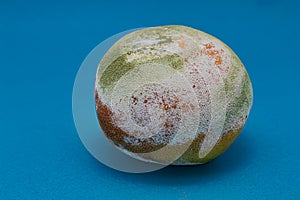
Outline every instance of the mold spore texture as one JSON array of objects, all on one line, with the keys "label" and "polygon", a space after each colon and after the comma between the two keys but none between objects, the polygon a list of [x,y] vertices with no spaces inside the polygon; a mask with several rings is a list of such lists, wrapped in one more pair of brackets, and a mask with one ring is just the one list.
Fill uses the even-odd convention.
[{"label": "mold spore texture", "polygon": [[[109,120],[112,126],[108,128],[100,124],[107,137],[117,146],[127,154],[151,152],[167,146],[180,146],[191,142],[200,136],[208,139],[199,143],[199,151],[202,145],[203,156],[208,154],[218,142],[216,137],[223,138],[228,132],[241,130],[245,123],[250,111],[253,97],[250,79],[242,63],[233,51],[226,45],[216,38],[198,30],[183,26],[162,26],[139,30],[126,35],[113,45],[105,55],[99,65],[96,76],[95,92],[98,99],[96,106],[98,115],[100,107],[109,110]],[[189,164],[188,158],[180,161]],[[193,152],[197,155],[201,157],[199,152]],[[150,158],[149,161],[158,161]]]}]

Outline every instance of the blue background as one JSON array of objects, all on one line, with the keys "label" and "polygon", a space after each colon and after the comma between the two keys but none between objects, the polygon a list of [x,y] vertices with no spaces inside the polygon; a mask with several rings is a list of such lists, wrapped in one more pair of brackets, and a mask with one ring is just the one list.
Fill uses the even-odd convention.
[{"label": "blue background", "polygon": [[[300,199],[299,126],[299,93],[300,3],[289,1],[262,0],[250,1],[194,1],[162,1],[133,2],[129,1],[113,2],[73,2],[47,1],[42,3],[37,1],[18,2],[14,1],[0,2],[0,166],[0,199],[126,199],[130,197],[148,199],[280,199]],[[209,164],[191,167],[168,167],[156,172],[144,174],[127,174],[110,169],[97,161],[85,150],[77,135],[72,116],[72,88],[76,73],[85,57],[97,44],[116,33],[133,28],[169,24],[181,24],[194,27],[216,36],[232,47],[244,63],[252,79],[254,91],[254,104],[248,121],[240,136],[225,154]]]}]

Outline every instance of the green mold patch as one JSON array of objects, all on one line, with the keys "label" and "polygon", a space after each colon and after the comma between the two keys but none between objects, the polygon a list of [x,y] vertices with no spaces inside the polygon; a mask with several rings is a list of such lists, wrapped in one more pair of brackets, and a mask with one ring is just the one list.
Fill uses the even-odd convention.
[{"label": "green mold patch", "polygon": [[158,39],[161,40],[156,44],[160,45],[169,43],[173,43],[171,42],[173,41],[171,37],[165,36],[160,33],[158,33],[159,37]]},{"label": "green mold patch", "polygon": [[228,99],[234,98],[235,93],[230,93],[235,90],[236,85],[234,84],[233,83],[237,82],[235,81],[238,77],[239,72],[242,70],[246,73],[246,71],[242,69],[244,68],[243,65],[236,55],[230,50],[232,55],[231,54],[231,58],[233,61],[231,64],[231,69],[230,73],[229,73],[224,81],[225,87],[225,91]]},{"label": "green mold patch", "polygon": [[[226,127],[231,124],[233,119],[240,117],[241,113],[242,112],[239,112],[245,110],[243,109],[250,106],[251,102],[248,98],[251,93],[252,93],[251,88],[251,84],[250,79],[241,61],[240,60],[230,48],[231,55],[231,59],[233,60],[230,73],[228,75],[224,81],[225,85],[225,90],[227,99],[232,103],[232,106],[228,109],[227,110],[225,122],[224,127]],[[238,76],[242,69],[242,80],[240,85],[241,89],[240,90],[240,94],[238,94],[234,92],[236,87],[238,87],[236,84]]]},{"label": "green mold patch", "polygon": [[[173,68],[174,70],[179,71],[183,71],[184,66],[184,62],[180,56],[176,54],[167,54],[161,57],[154,57],[156,56],[151,54],[147,55],[141,55],[142,51],[140,49],[139,51],[131,52],[126,53],[128,54],[124,54],[119,57],[110,64],[103,73],[98,83],[101,87],[102,89],[107,90],[108,90],[113,87],[120,78],[128,72],[138,66],[143,64],[152,63],[157,63],[169,66]],[[128,62],[127,56],[135,53],[140,54],[137,59],[132,60],[134,61]]]},{"label": "green mold patch", "polygon": [[99,81],[99,85],[104,89],[108,88],[113,85],[114,85],[115,82],[119,80],[122,76],[135,67],[132,63],[128,62],[127,61],[127,55],[125,54],[123,54],[111,63],[106,69],[103,73]]},{"label": "green mold patch", "polygon": [[171,54],[173,55],[166,55],[158,59],[154,60],[154,62],[159,62],[157,63],[168,65],[174,69],[175,70],[179,71],[183,71],[184,66],[184,62],[180,56],[176,54]]},{"label": "green mold patch", "polygon": [[226,116],[225,122],[225,126],[227,126],[227,124],[231,123],[231,120],[236,117],[239,117],[240,113],[240,111],[247,107],[247,108],[250,107],[251,101],[249,101],[248,97],[251,92],[251,85],[249,77],[246,72],[243,78],[241,85],[241,91],[240,95],[235,96],[233,102],[234,102],[234,106],[233,106],[227,111]]}]

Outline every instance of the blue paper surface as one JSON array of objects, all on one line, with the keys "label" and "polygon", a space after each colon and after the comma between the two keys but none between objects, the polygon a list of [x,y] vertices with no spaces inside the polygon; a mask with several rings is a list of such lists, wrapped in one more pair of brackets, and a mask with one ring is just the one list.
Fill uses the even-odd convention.
[{"label": "blue paper surface", "polygon": [[[46,2],[34,1],[19,2],[15,1],[0,2],[0,137],[0,199],[164,199],[300,199],[300,191],[299,104],[300,100],[299,87],[300,7],[298,1],[279,1],[258,0],[254,1],[135,1],[106,2],[96,1],[63,1],[50,1]],[[254,93],[254,104],[244,130],[228,151],[212,162],[201,166],[179,167],[171,166],[155,172],[144,174],[127,174],[110,169],[97,161],[85,150],[77,135],[72,116],[72,89],[76,74],[83,60],[92,49],[103,40],[122,31],[135,28],[171,24],[178,24],[190,26],[202,30],[219,38],[233,49],[245,65],[252,81]]]}]

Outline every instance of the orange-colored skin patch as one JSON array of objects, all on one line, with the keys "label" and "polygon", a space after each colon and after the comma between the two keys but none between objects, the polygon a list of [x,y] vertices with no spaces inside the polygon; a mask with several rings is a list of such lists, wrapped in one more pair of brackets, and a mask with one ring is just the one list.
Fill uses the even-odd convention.
[{"label": "orange-colored skin patch", "polygon": [[150,137],[148,141],[140,141],[140,145],[133,145],[129,143],[125,142],[124,137],[129,137],[133,138],[133,136],[119,128],[115,126],[112,118],[113,114],[113,112],[105,105],[101,102],[98,96],[97,92],[95,92],[96,109],[99,123],[103,131],[107,138],[111,139],[113,143],[117,146],[121,145],[122,146],[126,149],[132,152],[137,153],[142,153],[151,152],[161,148],[167,144],[159,145],[155,144],[151,139]]},{"label": "orange-colored skin patch", "polygon": [[[159,135],[156,135],[152,137],[147,138],[147,139],[142,141],[119,128],[119,127],[115,126],[113,118],[113,113],[107,106],[103,104],[98,96],[98,94],[95,90],[95,98],[97,115],[100,126],[107,138],[111,139],[113,143],[117,146],[121,146],[126,149],[132,152],[137,153],[146,153],[155,151],[167,145],[169,143],[162,144],[158,144],[154,142],[153,137],[154,137]],[[160,137],[165,137],[166,141],[171,140],[174,136],[174,134],[169,132],[165,132],[162,136],[161,134]],[[138,140],[139,144],[140,145],[137,145],[131,144],[125,141],[125,137],[133,139]],[[167,129],[172,129],[173,125],[167,122],[166,122],[164,127]]]}]

